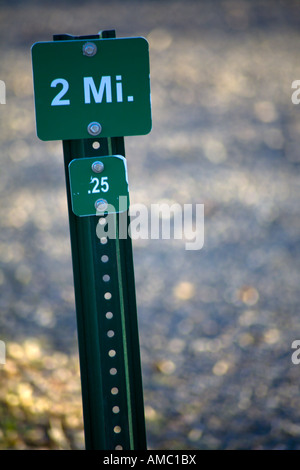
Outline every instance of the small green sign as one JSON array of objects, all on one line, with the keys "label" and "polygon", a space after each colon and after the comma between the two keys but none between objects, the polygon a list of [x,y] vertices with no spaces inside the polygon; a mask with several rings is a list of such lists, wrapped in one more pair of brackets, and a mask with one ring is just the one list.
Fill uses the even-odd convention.
[{"label": "small green sign", "polygon": [[70,187],[72,205],[72,209],[75,215],[80,216],[89,216],[125,212],[129,207],[129,198],[126,159],[120,155],[73,159],[69,165]]},{"label": "small green sign", "polygon": [[138,36],[137,38],[120,38],[81,40],[71,40],[35,43],[32,47],[32,56],[35,102],[37,134],[41,140],[58,140],[81,139],[92,137],[112,137],[148,134],[151,129],[151,109],[149,63],[149,48],[147,40]]}]

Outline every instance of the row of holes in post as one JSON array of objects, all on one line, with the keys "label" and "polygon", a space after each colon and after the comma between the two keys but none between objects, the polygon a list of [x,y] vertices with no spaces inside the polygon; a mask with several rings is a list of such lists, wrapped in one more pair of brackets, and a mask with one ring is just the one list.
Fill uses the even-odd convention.
[{"label": "row of holes in post", "polygon": [[[115,335],[115,331],[111,329],[107,329],[107,334],[108,338],[113,338]],[[109,349],[108,354],[109,358],[114,358],[116,355],[116,351],[113,349]],[[110,375],[113,376],[117,375],[118,371],[115,367],[111,367],[109,371]],[[114,405],[112,408],[112,413],[116,414],[120,413],[120,409],[118,405]],[[120,390],[116,387],[111,388],[111,393],[113,396],[117,396]],[[103,282],[107,283],[111,280],[109,274],[104,274],[102,278]],[[111,292],[107,291],[104,295],[104,300],[111,300],[112,296]],[[113,430],[115,434],[121,434],[121,426],[116,425]],[[109,257],[104,254],[101,257],[101,262],[106,264],[109,260]],[[107,311],[105,315],[107,320],[111,320],[113,317],[113,312]],[[106,222],[105,217],[101,217],[98,223],[105,226]],[[103,245],[108,243],[108,239],[104,237],[99,240]],[[121,450],[124,448],[120,445],[115,446],[115,450]]]},{"label": "row of holes in post", "polygon": [[[96,141],[92,143],[92,148],[96,150],[100,148],[100,142]],[[108,352],[108,356],[112,358],[116,356],[116,352],[114,349],[110,349]],[[107,291],[104,295],[105,300],[111,300],[112,296],[111,292]],[[107,332],[108,339],[114,337],[115,333],[113,330],[109,329]],[[115,396],[120,392],[116,386],[111,389],[111,394]],[[116,405],[111,409],[114,414],[118,414],[120,411],[120,407]],[[110,277],[108,274],[104,274],[102,278],[105,283],[110,282]],[[102,255],[101,260],[103,263],[107,263],[109,261],[109,257],[106,255]],[[114,426],[114,433],[118,435],[121,431],[121,426]],[[106,319],[110,321],[113,317],[113,313],[109,311],[106,314]],[[112,376],[117,374],[117,368],[111,368],[109,372]],[[108,240],[105,236],[100,241],[102,245],[107,244]],[[105,225],[106,221],[105,217],[100,218],[98,223]],[[115,447],[116,450],[122,450],[123,448],[120,444]]]}]

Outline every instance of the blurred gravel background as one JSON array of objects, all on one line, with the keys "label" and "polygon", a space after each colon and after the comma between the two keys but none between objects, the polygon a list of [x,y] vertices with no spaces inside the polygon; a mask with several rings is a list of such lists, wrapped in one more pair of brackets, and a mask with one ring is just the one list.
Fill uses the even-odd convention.
[{"label": "blurred gravel background", "polygon": [[201,203],[205,205],[205,245],[201,251],[185,251],[185,240],[138,240],[134,242],[135,267],[148,441],[150,449],[300,449],[300,367],[291,362],[291,343],[300,337],[299,293],[300,225],[300,106],[291,104],[292,81],[300,78],[300,7],[297,1],[224,0],[200,1],[133,0],[72,2],[0,1],[0,79],[6,81],[7,105],[0,105],[0,227],[0,339],[7,344],[7,363],[0,367],[0,449],[83,449],[81,401],[71,260],[61,142],[41,142],[36,138],[30,50],[33,42],[51,40],[54,33],[93,34],[102,29],[116,29],[118,37],[145,36],[150,42],[153,119],[153,129],[150,135],[125,138],[132,203]]}]

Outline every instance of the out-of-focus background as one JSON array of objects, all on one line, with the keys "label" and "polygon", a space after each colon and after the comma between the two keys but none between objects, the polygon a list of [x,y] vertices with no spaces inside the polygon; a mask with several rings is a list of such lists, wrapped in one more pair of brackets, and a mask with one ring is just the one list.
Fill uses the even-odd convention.
[{"label": "out-of-focus background", "polygon": [[94,34],[103,29],[116,29],[118,37],[145,36],[150,44],[153,121],[153,129],[150,135],[125,138],[132,203],[197,203],[205,205],[205,243],[202,250],[186,251],[184,240],[134,240],[134,253],[148,445],[150,449],[300,449],[300,366],[292,363],[292,342],[300,337],[299,287],[300,275],[300,107],[291,103],[292,82],[300,78],[300,6],[298,1],[232,0],[199,1],[135,0],[73,2],[12,0],[0,2],[0,79],[6,83],[6,104],[0,105],[0,227],[0,339],[6,343],[6,365],[0,365],[0,449],[80,449],[84,447],[71,258],[61,142],[42,142],[36,137],[30,47],[35,41],[51,41],[53,33]]}]

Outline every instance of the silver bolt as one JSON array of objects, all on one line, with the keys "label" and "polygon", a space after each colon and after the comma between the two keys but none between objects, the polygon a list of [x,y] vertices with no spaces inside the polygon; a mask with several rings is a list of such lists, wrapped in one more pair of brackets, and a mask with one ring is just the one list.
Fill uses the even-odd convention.
[{"label": "silver bolt", "polygon": [[97,211],[102,212],[106,210],[108,206],[108,204],[106,200],[104,199],[98,199],[95,203],[95,207]]},{"label": "silver bolt", "polygon": [[99,135],[101,133],[102,129],[101,125],[97,122],[91,122],[87,127],[88,133],[93,136]]},{"label": "silver bolt", "polygon": [[94,56],[97,52],[97,47],[94,43],[90,42],[88,42],[84,44],[82,48],[83,55],[90,57]]},{"label": "silver bolt", "polygon": [[102,162],[98,161],[97,161],[93,163],[91,167],[92,171],[96,173],[101,173],[104,169],[104,164]]}]

